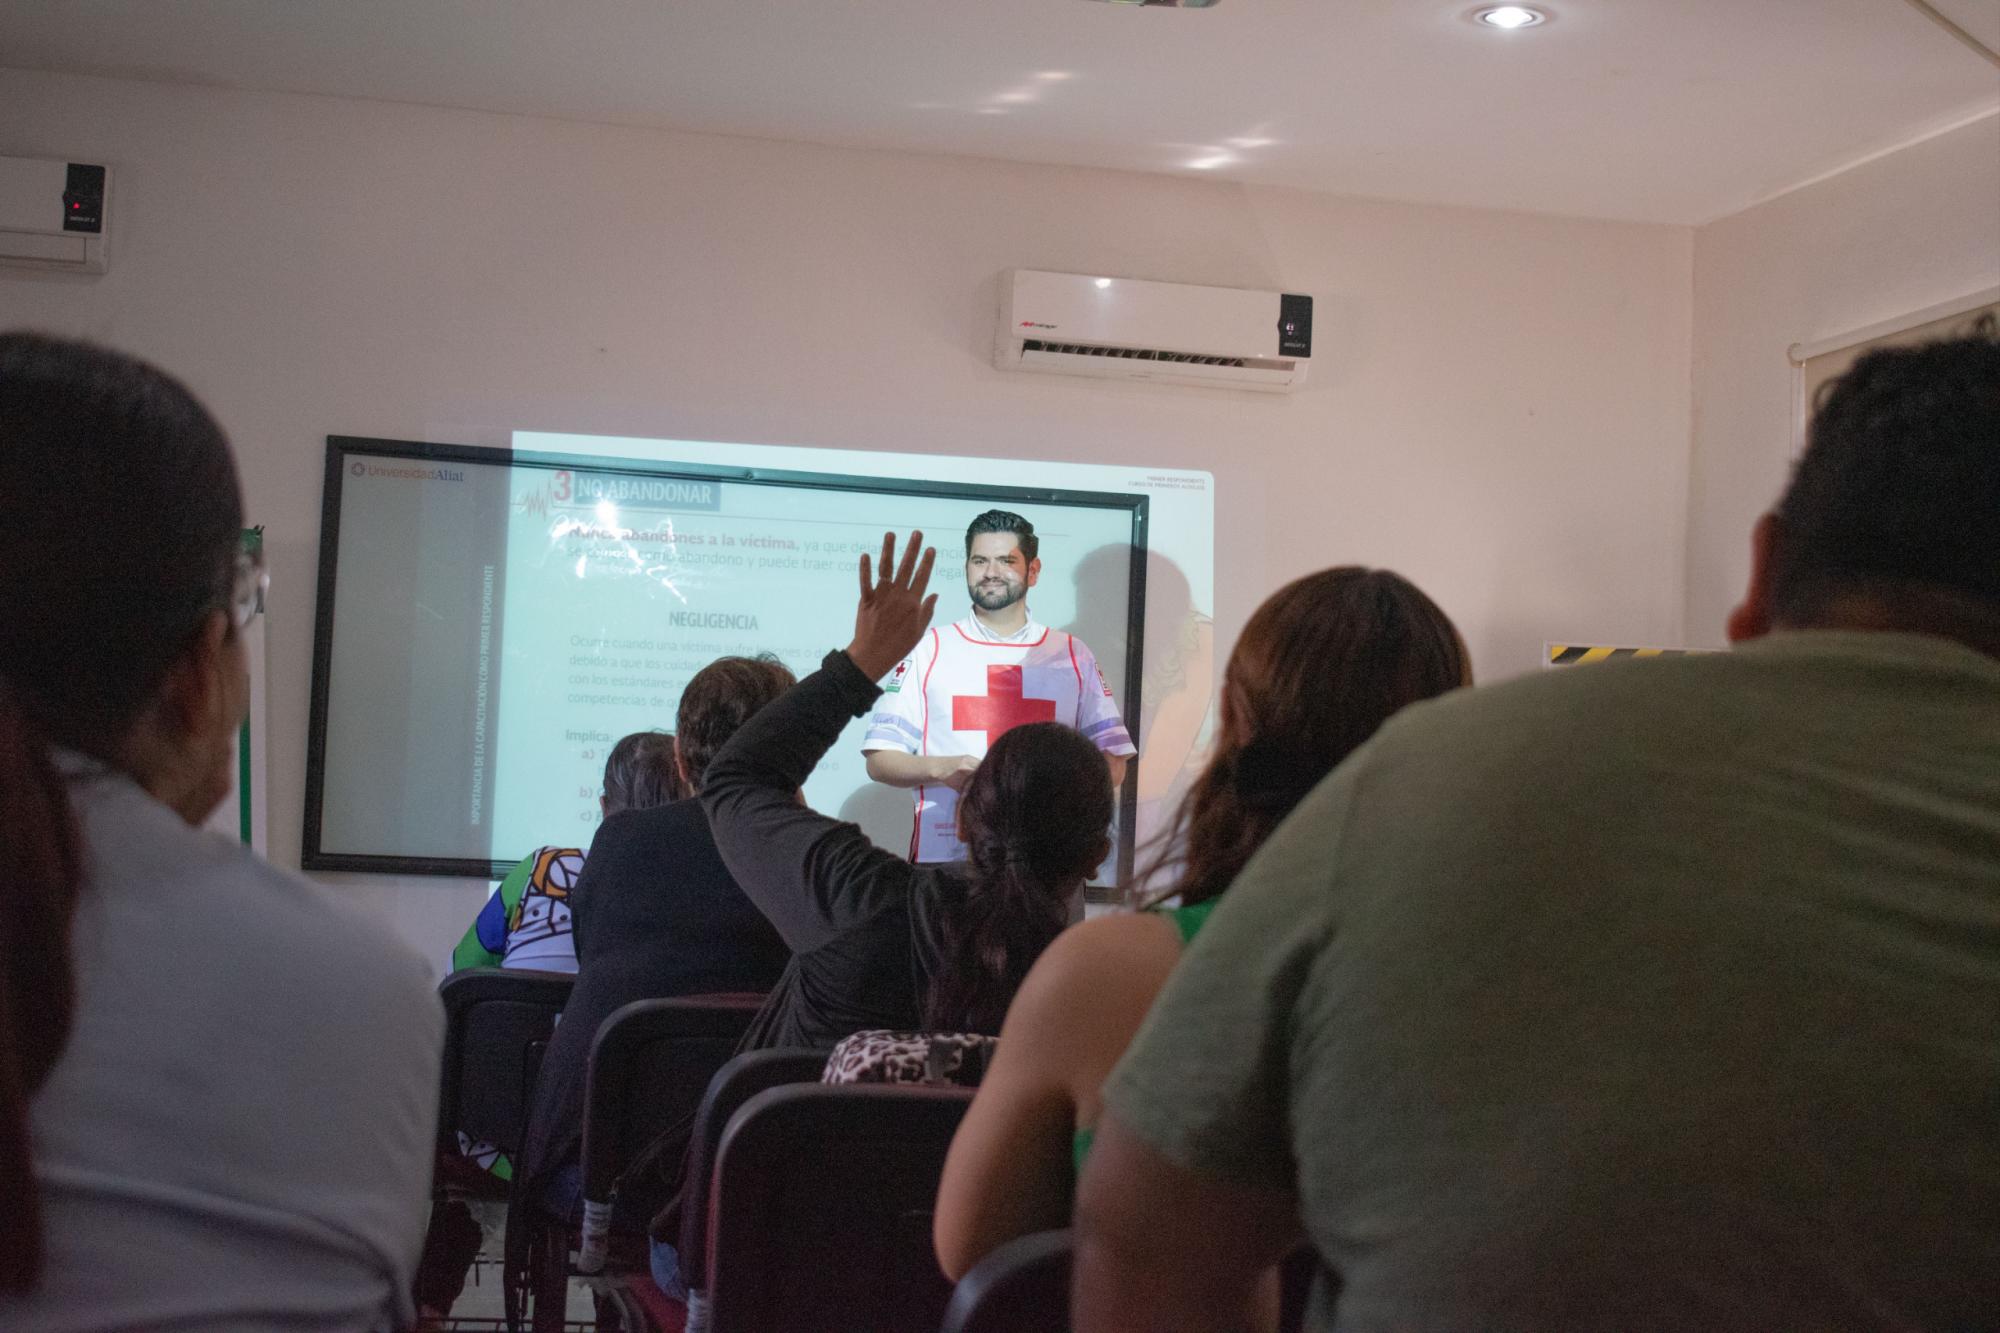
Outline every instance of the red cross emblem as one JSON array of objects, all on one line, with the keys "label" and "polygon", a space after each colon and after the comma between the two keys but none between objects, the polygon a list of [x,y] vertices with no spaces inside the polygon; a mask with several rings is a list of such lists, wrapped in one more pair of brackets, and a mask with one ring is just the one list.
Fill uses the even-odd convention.
[{"label": "red cross emblem", "polygon": [[989,747],[1002,734],[1014,727],[1028,723],[1055,720],[1056,706],[1055,701],[1024,697],[1024,679],[1022,666],[987,666],[988,695],[984,696],[953,696],[952,727],[959,731],[985,731]]}]

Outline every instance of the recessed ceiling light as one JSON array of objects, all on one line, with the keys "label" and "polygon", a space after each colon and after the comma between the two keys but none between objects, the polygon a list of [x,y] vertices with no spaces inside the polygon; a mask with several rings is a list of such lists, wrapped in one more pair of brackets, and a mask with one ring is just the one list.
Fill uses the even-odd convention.
[{"label": "recessed ceiling light", "polygon": [[1500,5],[1479,10],[1474,16],[1475,20],[1484,25],[1507,30],[1514,30],[1543,24],[1549,16],[1543,11],[1519,5]]},{"label": "recessed ceiling light", "polygon": [[1213,7],[1221,0],[1103,0],[1107,3],[1137,7],[1173,7],[1202,8]]}]

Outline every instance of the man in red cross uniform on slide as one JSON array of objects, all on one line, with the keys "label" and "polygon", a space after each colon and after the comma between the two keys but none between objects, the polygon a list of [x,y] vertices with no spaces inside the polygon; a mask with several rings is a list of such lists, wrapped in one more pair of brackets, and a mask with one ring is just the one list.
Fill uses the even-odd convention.
[{"label": "man in red cross uniform on slide", "polygon": [[884,691],[863,746],[872,780],[914,790],[916,810],[910,856],[916,862],[962,861],[966,853],[956,829],[957,795],[996,737],[1017,724],[1053,720],[1078,729],[1105,753],[1115,787],[1136,749],[1094,655],[1080,639],[1032,620],[1025,599],[1041,574],[1037,537],[1030,521],[1012,512],[991,509],[977,517],[967,529],[965,569],[973,614],[950,625],[930,628],[916,650],[883,683]]}]

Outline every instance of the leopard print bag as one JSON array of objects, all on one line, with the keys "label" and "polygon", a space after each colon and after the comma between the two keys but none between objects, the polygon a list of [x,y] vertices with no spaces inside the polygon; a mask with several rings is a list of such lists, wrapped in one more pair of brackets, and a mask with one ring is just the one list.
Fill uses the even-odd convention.
[{"label": "leopard print bag", "polygon": [[882,1083],[933,1086],[978,1087],[998,1043],[995,1037],[966,1033],[918,1033],[865,1029],[841,1040],[830,1054],[821,1081],[827,1083]]}]

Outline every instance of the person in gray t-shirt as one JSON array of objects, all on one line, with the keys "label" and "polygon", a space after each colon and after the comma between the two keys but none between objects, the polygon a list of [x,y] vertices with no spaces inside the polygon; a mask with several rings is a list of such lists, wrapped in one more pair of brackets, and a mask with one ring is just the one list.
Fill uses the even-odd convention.
[{"label": "person in gray t-shirt", "polygon": [[241,634],[263,586],[261,562],[241,552],[242,501],[222,431],[180,383],[127,357],[78,343],[0,334],[0,894],[0,1328],[40,1330],[372,1330],[406,1326],[415,1315],[408,1289],[427,1204],[443,1021],[424,959],[350,905],[199,826],[227,792],[248,691]]},{"label": "person in gray t-shirt", "polygon": [[1864,357],[1825,400],[1787,496],[1757,527],[1750,594],[1729,625],[1737,653],[1572,669],[1408,709],[1307,798],[1223,899],[1105,1088],[1106,1113],[1079,1196],[1076,1325],[1081,1332],[1215,1330],[1302,1230],[1322,1269],[1308,1323],[1313,1329],[1976,1328],[2000,1318],[2000,617],[2000,345],[1989,322],[1969,338]]}]

